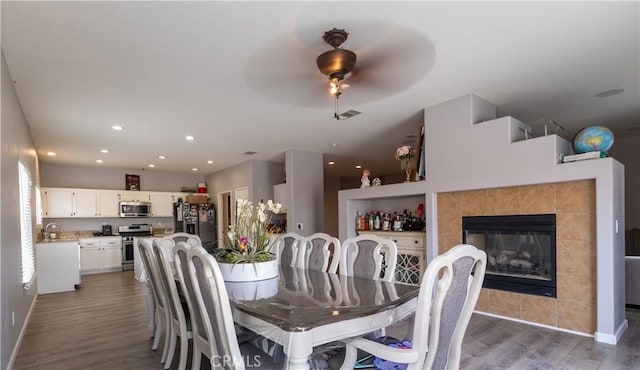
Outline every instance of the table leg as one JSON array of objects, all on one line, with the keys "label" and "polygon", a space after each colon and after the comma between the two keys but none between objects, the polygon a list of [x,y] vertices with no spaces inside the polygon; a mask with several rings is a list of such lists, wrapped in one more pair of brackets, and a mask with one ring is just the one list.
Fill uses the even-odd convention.
[{"label": "table leg", "polygon": [[287,369],[292,370],[310,370],[308,360],[312,352],[313,347],[311,341],[311,332],[296,332],[289,335],[289,342],[284,348],[286,354],[288,359]]},{"label": "table leg", "polygon": [[147,293],[146,302],[148,314],[148,329],[150,334],[150,338],[154,336],[155,324],[155,304],[152,290],[150,285],[147,281],[147,289],[148,289]]}]

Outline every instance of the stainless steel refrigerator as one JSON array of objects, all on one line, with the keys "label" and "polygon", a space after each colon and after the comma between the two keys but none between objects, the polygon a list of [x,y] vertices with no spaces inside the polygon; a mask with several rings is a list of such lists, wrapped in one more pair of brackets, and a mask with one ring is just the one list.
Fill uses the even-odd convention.
[{"label": "stainless steel refrigerator", "polygon": [[180,203],[174,203],[174,228],[175,232],[184,232],[199,236],[204,246],[217,240],[217,236],[216,211],[214,203],[196,204],[198,203]]}]

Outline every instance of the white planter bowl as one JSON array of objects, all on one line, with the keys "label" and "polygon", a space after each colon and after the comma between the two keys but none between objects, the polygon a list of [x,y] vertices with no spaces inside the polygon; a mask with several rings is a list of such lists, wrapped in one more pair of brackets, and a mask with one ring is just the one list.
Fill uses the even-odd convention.
[{"label": "white planter bowl", "polygon": [[272,260],[272,261],[253,263],[243,263],[231,264],[218,262],[219,267],[225,282],[241,282],[265,280],[274,278],[278,276],[279,266],[278,260]]},{"label": "white planter bowl", "polygon": [[268,298],[277,294],[278,290],[279,278],[271,278],[271,279],[247,282],[225,282],[229,298],[233,300],[249,301]]}]

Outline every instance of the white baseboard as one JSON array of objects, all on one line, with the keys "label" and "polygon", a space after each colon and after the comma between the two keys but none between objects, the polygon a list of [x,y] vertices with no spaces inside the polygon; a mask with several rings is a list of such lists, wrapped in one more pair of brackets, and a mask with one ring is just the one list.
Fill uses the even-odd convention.
[{"label": "white baseboard", "polygon": [[622,323],[616,330],[614,334],[595,332],[595,340],[599,342],[607,344],[616,345],[619,340],[624,332],[628,327],[628,321],[626,318]]},{"label": "white baseboard", "polygon": [[552,326],[547,325],[513,318],[474,310],[474,313],[507,320],[521,323],[533,326],[545,328],[557,331],[564,332],[576,335],[587,337],[594,338],[594,334],[585,333],[563,328]]},{"label": "white baseboard", "polygon": [[35,306],[38,296],[38,294],[35,294],[22,327],[21,330],[11,354],[7,367],[8,370],[12,370],[19,350],[20,349],[22,340],[26,331],[26,329],[30,320],[31,315]]}]

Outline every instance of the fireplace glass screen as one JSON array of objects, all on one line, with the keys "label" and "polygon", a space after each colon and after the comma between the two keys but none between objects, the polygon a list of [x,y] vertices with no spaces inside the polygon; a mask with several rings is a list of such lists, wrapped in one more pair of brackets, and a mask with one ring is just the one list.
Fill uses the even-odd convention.
[{"label": "fireplace glass screen", "polygon": [[484,286],[488,288],[552,297],[556,297],[556,264],[555,215],[551,214],[538,215],[489,216],[463,217],[462,223],[463,229],[463,242],[474,246],[485,251],[487,255],[487,267]]}]

